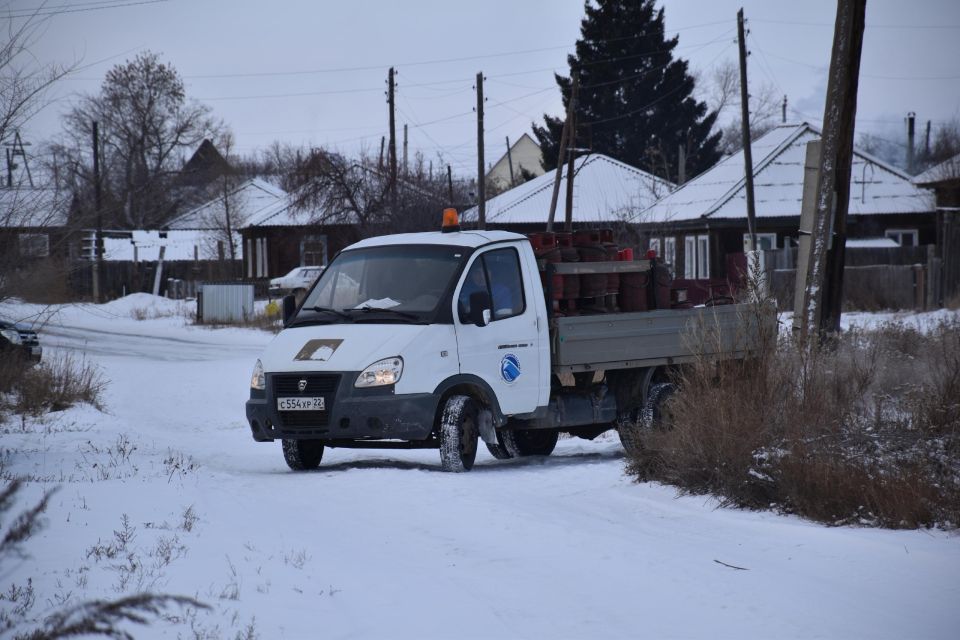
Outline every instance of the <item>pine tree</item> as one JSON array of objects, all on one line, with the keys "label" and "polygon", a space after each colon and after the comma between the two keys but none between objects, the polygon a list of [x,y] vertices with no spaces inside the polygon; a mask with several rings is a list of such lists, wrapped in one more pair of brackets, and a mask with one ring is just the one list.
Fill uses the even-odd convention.
[{"label": "pine tree", "polygon": [[[693,97],[694,79],[689,75],[687,61],[672,56],[679,37],[665,38],[663,9],[656,9],[654,0],[587,0],[575,55],[567,56],[571,72],[579,72],[580,82],[576,112],[577,130],[576,146],[605,154],[673,181],[678,179],[678,148],[682,143],[686,151],[686,176],[692,177],[713,165],[719,158],[720,133],[710,133],[718,115]],[[543,152],[543,165],[547,171],[556,167],[563,120],[546,115],[544,126],[532,126]],[[556,80],[561,90],[565,108],[569,99],[571,78],[557,75]]]}]

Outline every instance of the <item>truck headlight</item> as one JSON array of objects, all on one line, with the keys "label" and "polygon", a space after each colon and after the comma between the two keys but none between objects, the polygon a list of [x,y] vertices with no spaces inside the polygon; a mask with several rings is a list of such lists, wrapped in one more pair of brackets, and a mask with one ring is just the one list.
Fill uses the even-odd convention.
[{"label": "truck headlight", "polygon": [[395,384],[400,379],[403,369],[403,361],[401,357],[397,356],[380,360],[370,365],[359,374],[354,387],[362,388],[382,386]]},{"label": "truck headlight", "polygon": [[260,390],[265,390],[265,376],[263,367],[261,361],[258,359],[255,364],[251,378],[251,389]]},{"label": "truck headlight", "polygon": [[17,345],[21,344],[21,340],[19,332],[15,329],[0,329],[0,335],[1,335],[12,344]]}]

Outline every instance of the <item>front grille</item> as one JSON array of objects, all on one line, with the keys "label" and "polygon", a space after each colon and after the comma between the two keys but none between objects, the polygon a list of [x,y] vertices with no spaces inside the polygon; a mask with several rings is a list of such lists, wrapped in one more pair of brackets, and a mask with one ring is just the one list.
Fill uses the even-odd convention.
[{"label": "front grille", "polygon": [[[295,429],[300,433],[308,433],[312,435],[321,435],[327,431],[325,428],[328,424],[340,378],[340,374],[283,374],[273,376],[272,381],[274,403],[278,397],[310,397],[323,396],[325,399],[326,411],[278,411],[281,424],[280,429]],[[306,380],[306,385],[303,391],[298,388],[301,380]]]}]

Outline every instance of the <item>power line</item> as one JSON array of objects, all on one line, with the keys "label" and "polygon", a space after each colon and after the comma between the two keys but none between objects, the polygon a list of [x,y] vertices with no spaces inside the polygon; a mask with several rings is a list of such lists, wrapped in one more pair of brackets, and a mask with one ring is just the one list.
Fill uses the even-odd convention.
[{"label": "power line", "polygon": [[[122,1],[96,6],[80,7],[76,8],[48,9],[42,6],[32,10],[12,10],[2,17],[9,19],[24,18],[43,17],[54,16],[64,14],[94,11],[144,5],[148,5],[169,2],[169,0],[148,0],[128,1],[120,0]],[[73,5],[58,5],[61,6],[75,6]]]},{"label": "power line", "polygon": [[[960,29],[960,25],[953,24],[943,25],[913,25],[891,24],[869,24],[866,29]],[[794,26],[817,27],[830,27],[831,29],[835,27],[835,23],[819,22],[792,21],[753,19],[752,22],[767,24],[777,24]]]}]

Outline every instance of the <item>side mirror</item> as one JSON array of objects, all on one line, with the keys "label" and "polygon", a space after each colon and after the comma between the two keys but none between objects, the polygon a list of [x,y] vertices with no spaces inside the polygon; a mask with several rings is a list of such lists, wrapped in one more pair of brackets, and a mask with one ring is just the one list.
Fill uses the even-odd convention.
[{"label": "side mirror", "polygon": [[492,305],[489,293],[485,291],[471,293],[469,298],[470,304],[470,312],[469,317],[471,323],[479,327],[486,326],[490,320],[490,312]]},{"label": "side mirror", "polygon": [[283,324],[286,325],[295,313],[296,309],[296,298],[292,295],[283,296],[282,303],[282,310]]}]

